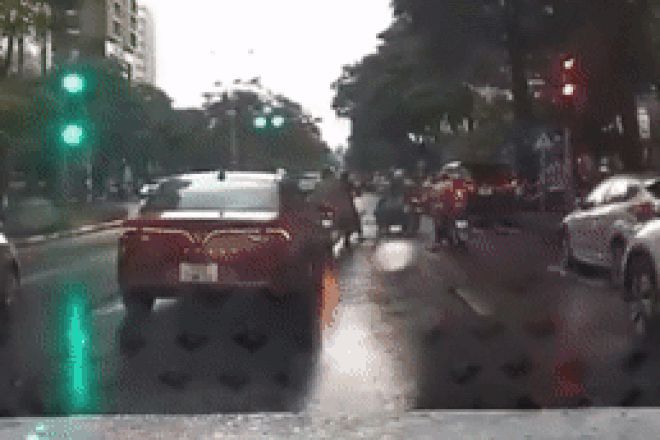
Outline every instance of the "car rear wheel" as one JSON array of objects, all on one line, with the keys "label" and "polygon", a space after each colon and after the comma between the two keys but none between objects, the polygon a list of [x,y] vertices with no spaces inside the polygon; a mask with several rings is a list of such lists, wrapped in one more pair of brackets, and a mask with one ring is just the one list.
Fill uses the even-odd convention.
[{"label": "car rear wheel", "polygon": [[321,328],[320,309],[323,287],[323,263],[320,261],[308,263],[306,267],[309,275],[308,283],[304,286],[300,286],[296,291],[292,292],[287,300],[287,319],[292,338],[299,349],[304,352],[314,352],[319,348],[321,341]]},{"label": "car rear wheel", "polygon": [[141,350],[145,346],[145,341],[142,335],[142,322],[147,318],[151,311],[155,300],[153,297],[138,293],[134,293],[124,292],[122,296],[123,303],[126,310],[126,314],[122,323],[119,329],[119,347],[120,351],[123,355],[132,356]]},{"label": "car rear wheel", "polygon": [[10,269],[7,274],[2,291],[2,302],[0,306],[3,310],[9,310],[16,301],[20,285],[19,279],[18,275],[14,269]]},{"label": "car rear wheel", "polygon": [[0,342],[4,343],[9,338],[11,323],[12,309],[17,300],[20,286],[19,278],[17,272],[12,268],[7,271],[7,275],[5,279],[0,293],[2,294],[2,301],[0,304]]},{"label": "car rear wheel", "polygon": [[575,260],[573,252],[572,245],[568,231],[564,231],[562,241],[562,267],[569,269],[575,267]]},{"label": "car rear wheel", "polygon": [[615,287],[619,287],[622,283],[623,270],[622,269],[622,263],[624,252],[624,246],[621,241],[617,241],[612,244],[611,248],[610,261],[610,281],[611,285]]},{"label": "car rear wheel", "polygon": [[654,268],[652,262],[646,256],[637,256],[631,262],[628,286],[631,298],[630,305],[630,317],[635,333],[640,336],[648,337],[658,333],[657,298],[657,292]]},{"label": "car rear wheel", "polygon": [[128,315],[131,316],[141,316],[148,315],[152,310],[155,300],[152,296],[135,292],[137,293],[124,293],[122,296],[123,303]]}]

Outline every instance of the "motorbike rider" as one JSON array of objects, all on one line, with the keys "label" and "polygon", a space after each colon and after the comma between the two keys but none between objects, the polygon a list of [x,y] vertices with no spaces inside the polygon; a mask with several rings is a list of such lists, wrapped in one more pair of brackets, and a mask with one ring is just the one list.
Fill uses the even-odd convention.
[{"label": "motorbike rider", "polygon": [[321,174],[322,179],[310,196],[309,201],[318,208],[325,207],[329,207],[334,212],[335,218],[335,226],[342,234],[345,238],[345,243],[346,247],[350,247],[350,235],[358,229],[355,223],[357,216],[351,193],[347,188],[346,183],[336,178],[334,171],[330,168],[324,168]]},{"label": "motorbike rider", "polygon": [[358,232],[358,238],[361,242],[363,239],[363,234],[361,222],[355,203],[355,197],[360,193],[359,189],[351,180],[348,172],[345,171],[340,174],[340,182],[344,191],[346,192],[350,206],[350,211],[349,213],[352,217],[352,221],[349,227],[350,231],[347,231],[346,241],[349,242],[350,235],[354,232]]},{"label": "motorbike rider", "polygon": [[433,212],[435,227],[435,244],[440,244],[445,239],[449,239],[450,224],[466,211],[467,207],[468,188],[466,180],[460,176],[453,176],[445,172],[440,175],[436,186],[437,198],[438,202]]},{"label": "motorbike rider", "polygon": [[388,189],[381,199],[379,201],[375,211],[376,222],[380,228],[388,223],[394,216],[399,215],[404,212],[405,206],[405,185],[403,172],[399,170],[395,170],[392,175]]}]

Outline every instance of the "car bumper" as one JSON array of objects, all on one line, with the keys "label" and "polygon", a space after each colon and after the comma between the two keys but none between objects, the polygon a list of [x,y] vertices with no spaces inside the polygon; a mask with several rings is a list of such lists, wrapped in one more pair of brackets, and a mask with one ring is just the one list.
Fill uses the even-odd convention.
[{"label": "car bumper", "polygon": [[134,265],[124,262],[120,262],[119,271],[119,284],[122,292],[144,292],[155,297],[170,297],[187,296],[208,293],[218,293],[234,291],[266,291],[279,297],[286,294],[296,287],[301,278],[302,266],[293,263],[274,266],[268,266],[264,264],[246,264],[240,265],[218,264],[218,272],[215,280],[208,282],[204,281],[198,282],[182,281],[182,270],[179,264],[171,264],[160,267],[151,267],[147,271],[143,265]]}]

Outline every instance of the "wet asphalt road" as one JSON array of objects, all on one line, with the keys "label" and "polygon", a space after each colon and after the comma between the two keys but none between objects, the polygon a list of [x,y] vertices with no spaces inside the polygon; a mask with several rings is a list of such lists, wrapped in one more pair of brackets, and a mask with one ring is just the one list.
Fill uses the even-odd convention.
[{"label": "wet asphalt road", "polygon": [[[559,249],[556,241],[524,230],[499,228],[474,231],[466,252],[443,249],[431,253],[431,224],[426,219],[417,238],[376,240],[371,212],[377,199],[368,195],[360,200],[367,239],[350,251],[340,250],[325,278],[326,316],[322,350],[316,354],[303,354],[282,327],[277,307],[255,297],[234,298],[218,308],[161,301],[143,327],[146,344],[136,356],[120,355],[116,335],[125,317],[118,296],[115,274],[117,231],[107,231],[26,248],[19,251],[24,267],[23,299],[12,323],[12,334],[1,351],[5,373],[0,383],[4,414],[131,413],[185,414],[227,412],[283,411],[361,414],[414,409],[530,408],[547,407],[659,405],[658,350],[637,345],[618,292],[596,275],[563,273],[558,269]],[[191,329],[205,337],[194,341],[180,337]]]}]

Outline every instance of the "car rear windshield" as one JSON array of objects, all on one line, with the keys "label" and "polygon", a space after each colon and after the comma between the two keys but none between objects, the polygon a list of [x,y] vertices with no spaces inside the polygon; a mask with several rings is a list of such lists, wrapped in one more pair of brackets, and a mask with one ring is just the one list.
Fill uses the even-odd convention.
[{"label": "car rear windshield", "polygon": [[279,204],[278,187],[273,184],[267,184],[262,182],[219,185],[210,187],[193,185],[188,182],[173,182],[169,181],[160,186],[159,190],[148,199],[144,210],[149,211],[178,210],[235,210],[258,211],[273,211],[278,210]]},{"label": "car rear windshield", "polygon": [[660,179],[656,180],[653,180],[647,183],[646,187],[649,192],[656,198],[660,198]]},{"label": "car rear windshield", "polygon": [[486,179],[500,177],[507,177],[513,175],[512,169],[508,165],[504,165],[470,164],[471,165],[466,165],[466,167],[472,177],[476,179]]}]

